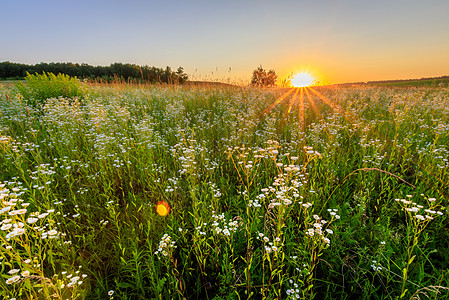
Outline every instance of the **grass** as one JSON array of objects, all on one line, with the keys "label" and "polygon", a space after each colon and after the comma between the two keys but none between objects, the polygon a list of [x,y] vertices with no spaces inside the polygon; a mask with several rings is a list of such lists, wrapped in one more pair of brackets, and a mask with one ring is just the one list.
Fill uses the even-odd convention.
[{"label": "grass", "polygon": [[264,90],[234,87],[124,86],[83,86],[83,98],[52,97],[35,106],[14,86],[0,87],[0,234],[1,264],[0,295],[5,299],[185,299],[417,299],[421,298],[440,299],[448,297],[449,227],[447,214],[449,171],[449,91],[444,88],[424,88],[404,89],[366,87],[350,88],[317,88],[305,90]]},{"label": "grass", "polygon": [[372,85],[378,86],[381,87],[414,87],[441,87],[441,84],[443,87],[447,87],[449,83],[449,77],[443,77],[439,78],[429,79],[409,80],[399,81],[395,81],[387,82],[389,81],[372,83]]}]

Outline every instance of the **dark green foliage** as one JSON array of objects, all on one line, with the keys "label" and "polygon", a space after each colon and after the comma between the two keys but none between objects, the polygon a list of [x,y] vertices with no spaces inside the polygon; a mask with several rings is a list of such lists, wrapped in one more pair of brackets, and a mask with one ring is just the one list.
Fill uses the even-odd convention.
[{"label": "dark green foliage", "polygon": [[140,82],[161,83],[180,84],[184,83],[188,80],[188,76],[184,73],[184,69],[180,66],[175,72],[169,67],[164,68],[151,67],[147,65],[141,66],[133,64],[114,63],[109,66],[92,66],[87,64],[61,63],[42,63],[30,65],[7,62],[0,62],[0,79],[20,79],[25,77],[27,73],[33,74],[36,73],[45,73],[64,74],[73,77],[92,80],[100,80],[103,82],[110,82],[120,80],[127,82]]}]

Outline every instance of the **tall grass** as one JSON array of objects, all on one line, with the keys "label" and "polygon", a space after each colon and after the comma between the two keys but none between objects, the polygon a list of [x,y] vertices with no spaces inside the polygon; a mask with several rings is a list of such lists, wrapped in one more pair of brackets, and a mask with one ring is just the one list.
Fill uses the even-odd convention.
[{"label": "tall grass", "polygon": [[[449,238],[447,213],[449,172],[449,97],[447,89],[321,88],[285,94],[286,90],[262,90],[247,88],[217,88],[166,86],[147,86],[128,88],[84,87],[83,103],[76,98],[63,97],[46,99],[43,107],[34,107],[20,90],[5,87],[0,90],[0,203],[1,296],[6,299],[41,299],[48,298],[79,299],[304,299],[404,299],[429,297],[437,300],[448,296]],[[167,216],[157,215],[156,205],[163,201],[171,207]]]}]

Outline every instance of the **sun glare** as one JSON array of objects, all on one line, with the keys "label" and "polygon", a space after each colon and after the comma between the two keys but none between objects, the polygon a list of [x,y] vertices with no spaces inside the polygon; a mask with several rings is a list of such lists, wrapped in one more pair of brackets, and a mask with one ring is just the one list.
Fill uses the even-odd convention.
[{"label": "sun glare", "polygon": [[291,83],[293,87],[307,87],[313,84],[315,80],[314,79],[312,76],[307,73],[303,72],[296,75],[295,76],[292,80],[291,78]]}]

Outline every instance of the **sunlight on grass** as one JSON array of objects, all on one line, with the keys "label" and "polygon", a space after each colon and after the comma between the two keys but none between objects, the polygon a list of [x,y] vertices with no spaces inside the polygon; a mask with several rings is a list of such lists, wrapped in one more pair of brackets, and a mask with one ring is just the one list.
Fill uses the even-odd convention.
[{"label": "sunlight on grass", "polygon": [[449,296],[447,215],[449,171],[449,101],[447,89],[430,88],[404,89],[363,87],[313,87],[293,89],[220,88],[179,86],[90,86],[82,84],[82,97],[54,97],[37,101],[14,86],[0,87],[0,260],[1,264],[0,295],[3,299],[59,298],[64,299],[133,299],[139,297],[161,299],[262,299],[328,299],[411,298],[426,295],[439,299]]}]

